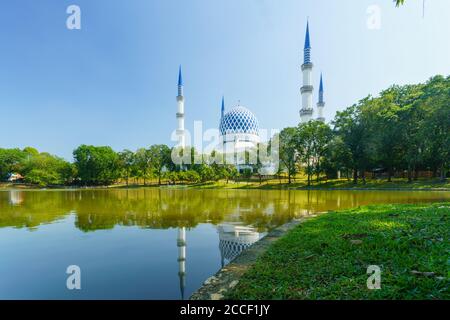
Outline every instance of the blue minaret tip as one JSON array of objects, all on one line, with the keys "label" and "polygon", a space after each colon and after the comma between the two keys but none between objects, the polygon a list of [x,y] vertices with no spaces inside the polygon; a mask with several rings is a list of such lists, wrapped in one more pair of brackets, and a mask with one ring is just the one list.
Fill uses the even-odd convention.
[{"label": "blue minaret tip", "polygon": [[324,91],[323,88],[323,79],[322,74],[321,72],[320,81],[319,92],[323,92]]},{"label": "blue minaret tip", "polygon": [[320,76],[319,94],[319,104],[324,104],[324,96],[323,81],[322,72]]},{"label": "blue minaret tip", "polygon": [[225,110],[225,103],[224,96],[222,96],[222,100],[221,111],[222,118],[223,117]]},{"label": "blue minaret tip", "polygon": [[181,65],[180,64],[179,70],[178,85],[179,86],[183,86],[182,71]]},{"label": "blue minaret tip", "polygon": [[311,47],[310,41],[309,24],[309,19],[307,23],[306,34],[305,41],[305,45],[304,49],[310,49]]}]

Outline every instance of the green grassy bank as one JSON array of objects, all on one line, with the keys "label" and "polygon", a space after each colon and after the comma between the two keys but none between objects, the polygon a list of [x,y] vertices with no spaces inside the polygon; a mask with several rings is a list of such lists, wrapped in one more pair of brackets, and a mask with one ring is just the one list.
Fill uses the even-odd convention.
[{"label": "green grassy bank", "polygon": [[[325,214],[308,220],[291,231],[270,247],[241,279],[239,283],[226,298],[231,299],[450,299],[450,287],[449,260],[450,202],[418,205],[387,205],[369,206]],[[381,269],[381,290],[371,290],[367,289],[367,269],[369,265],[378,265]]]},{"label": "green grassy bank", "polygon": [[[285,178],[281,180],[275,179],[260,181],[254,179],[249,181],[242,181],[238,182],[232,181],[227,182],[223,180],[212,182],[185,184],[187,183],[177,182],[176,184],[172,184],[162,179],[161,187],[183,187],[195,189],[248,189],[271,190],[282,190],[286,189],[303,190],[311,189],[324,190],[421,190],[450,191],[450,180],[443,182],[438,179],[421,179],[408,183],[407,179],[394,179],[390,182],[383,180],[369,180],[364,184],[360,181],[357,185],[346,179],[338,179],[318,182],[314,180],[309,187],[305,179],[296,179],[290,185]],[[76,186],[49,186],[45,188],[30,184],[20,184],[4,183],[0,182],[0,190],[9,189],[62,189],[67,188],[76,189]],[[149,180],[145,187],[142,183],[130,183],[128,186],[124,183],[119,183],[107,186],[87,187],[87,189],[110,188],[132,188],[159,187],[157,180]],[[81,188],[86,189],[86,187]]]},{"label": "green grassy bank", "polygon": [[338,179],[318,182],[314,181],[308,187],[306,179],[297,180],[289,184],[284,181],[274,180],[260,182],[258,181],[251,181],[247,182],[243,181],[239,182],[231,182],[222,181],[188,185],[190,188],[207,189],[259,189],[268,190],[291,189],[303,189],[338,190],[372,190],[450,190],[450,181],[443,182],[437,179],[421,179],[408,183],[407,179],[394,179],[390,182],[383,180],[369,180],[364,184],[360,181],[357,185],[346,179]]}]

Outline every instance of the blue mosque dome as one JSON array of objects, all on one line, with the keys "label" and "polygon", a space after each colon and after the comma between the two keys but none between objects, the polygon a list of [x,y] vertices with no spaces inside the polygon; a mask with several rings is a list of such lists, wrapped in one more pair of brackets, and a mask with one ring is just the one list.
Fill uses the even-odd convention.
[{"label": "blue mosque dome", "polygon": [[243,106],[236,106],[222,116],[220,124],[220,131],[222,135],[233,134],[248,134],[259,135],[259,128],[258,121],[254,114]]}]

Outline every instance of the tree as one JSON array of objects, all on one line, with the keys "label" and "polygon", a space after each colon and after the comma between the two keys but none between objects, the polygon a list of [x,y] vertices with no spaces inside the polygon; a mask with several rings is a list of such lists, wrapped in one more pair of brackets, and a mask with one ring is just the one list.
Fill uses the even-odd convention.
[{"label": "tree", "polygon": [[129,183],[129,179],[131,175],[135,165],[135,155],[132,151],[128,150],[124,150],[124,151],[118,153],[120,164],[121,172],[123,176],[126,180],[126,184],[128,187]]},{"label": "tree", "polygon": [[322,169],[325,173],[327,178],[336,178],[341,176],[337,173],[344,172],[348,180],[349,176],[348,172],[350,168],[347,167],[347,161],[351,155],[348,152],[348,150],[343,142],[341,137],[333,133],[333,137],[331,138],[325,151],[325,155],[322,162]]},{"label": "tree", "polygon": [[19,149],[0,149],[0,181],[7,179],[11,173],[18,171],[20,164],[27,158],[27,154]]},{"label": "tree", "polygon": [[[163,174],[163,169],[165,168],[167,169],[173,165],[171,158],[171,150],[168,146],[164,145],[152,145],[148,151],[148,157],[151,168],[154,175],[158,177],[158,184],[161,185],[161,178]],[[167,171],[173,171],[172,169]]]},{"label": "tree", "polygon": [[292,176],[296,174],[297,170],[297,162],[298,158],[297,149],[298,143],[297,138],[298,140],[297,132],[296,128],[285,128],[280,132],[279,137],[279,149],[280,163],[284,169],[286,169],[288,176],[288,181],[290,185]]},{"label": "tree", "polygon": [[426,141],[425,146],[425,152],[428,156],[429,162],[434,162],[439,170],[441,180],[444,181],[446,177],[446,173],[449,168],[450,162],[450,110],[449,106],[450,88],[450,77],[445,78],[440,76],[436,76],[429,81],[424,88],[424,93],[422,98],[422,102],[425,109],[425,117],[422,125],[420,129],[420,137]]},{"label": "tree", "polygon": [[202,182],[212,181],[216,180],[216,177],[214,169],[210,166],[206,165],[208,164],[203,163],[196,167],[196,171],[197,171],[200,177]]},{"label": "tree", "polygon": [[120,176],[120,160],[118,154],[110,147],[105,146],[101,147],[83,145],[75,149],[73,153],[75,161],[75,165],[78,171],[78,176],[84,185],[108,185],[116,181]]},{"label": "tree", "polygon": [[358,171],[361,172],[364,183],[365,179],[364,173],[369,163],[369,147],[368,145],[369,137],[366,124],[361,117],[361,110],[360,105],[362,105],[371,97],[368,97],[360,101],[359,105],[354,105],[341,112],[337,112],[334,122],[334,127],[337,134],[341,139],[346,150],[345,151],[349,156],[346,162],[346,166],[353,169],[353,181],[356,185],[358,181]]},{"label": "tree", "polygon": [[321,164],[326,152],[329,141],[332,139],[332,131],[328,125],[320,121],[312,121],[299,125],[298,129],[297,150],[301,160],[306,166],[306,172],[308,179],[308,186],[311,186],[311,178],[314,172],[317,176],[318,181],[322,170]]},{"label": "tree", "polygon": [[381,92],[380,97],[364,99],[360,105],[362,122],[366,124],[365,130],[368,136],[367,143],[367,147],[372,149],[370,158],[373,162],[378,164],[387,169],[388,175],[388,181],[390,182],[396,168],[402,158],[403,147],[401,143],[401,139],[398,139],[401,127],[399,113],[404,104],[408,96],[408,92],[406,91],[406,87],[393,86],[387,90]]},{"label": "tree", "polygon": [[151,167],[151,155],[150,151],[144,148],[141,148],[136,151],[135,158],[135,164],[138,170],[138,176],[144,180],[144,186],[146,186],[146,179],[150,177]]},{"label": "tree", "polygon": [[26,182],[44,187],[52,185],[63,185],[72,183],[76,173],[74,166],[63,159],[46,153],[32,152],[23,162],[21,166],[21,174],[23,175]]}]

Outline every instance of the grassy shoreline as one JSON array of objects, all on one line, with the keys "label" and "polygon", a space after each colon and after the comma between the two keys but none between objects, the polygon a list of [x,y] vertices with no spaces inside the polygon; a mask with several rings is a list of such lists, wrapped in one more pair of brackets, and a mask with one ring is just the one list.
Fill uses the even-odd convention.
[{"label": "grassy shoreline", "polygon": [[411,190],[417,191],[421,190],[426,191],[450,191],[450,181],[442,182],[437,179],[422,179],[408,183],[406,179],[393,179],[392,183],[385,180],[368,180],[366,184],[361,183],[355,184],[345,179],[335,180],[324,182],[312,182],[311,186],[308,186],[306,180],[298,180],[290,184],[276,180],[270,180],[261,182],[257,181],[244,182],[222,181],[193,184],[181,184],[169,185],[166,181],[162,185],[152,184],[145,185],[141,184],[118,184],[107,186],[85,187],[69,186],[71,187],[51,186],[44,188],[33,185],[0,183],[0,190],[15,189],[31,189],[35,190],[50,189],[83,189],[90,189],[145,188],[165,187],[178,188],[201,189],[244,189],[267,190],[378,190],[400,190],[404,191]]},{"label": "grassy shoreline", "polygon": [[[296,227],[271,246],[241,278],[238,285],[225,297],[229,299],[450,299],[450,287],[449,258],[450,202],[444,203],[408,205],[375,205],[334,212],[313,218]],[[369,265],[378,265],[381,269],[381,290],[367,290],[367,269]]]}]

